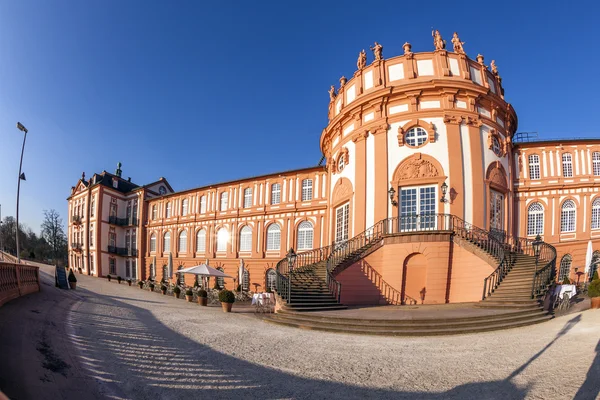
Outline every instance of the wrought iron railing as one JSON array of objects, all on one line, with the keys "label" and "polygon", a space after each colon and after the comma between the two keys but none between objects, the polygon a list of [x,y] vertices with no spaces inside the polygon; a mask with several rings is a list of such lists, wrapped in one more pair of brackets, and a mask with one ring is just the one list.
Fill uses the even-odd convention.
[{"label": "wrought iron railing", "polygon": [[74,225],[78,225],[82,223],[82,217],[78,215],[72,215],[72,222]]},{"label": "wrought iron railing", "polygon": [[[536,262],[536,268],[532,285],[531,297],[534,298],[544,294],[549,286],[554,280],[556,276],[556,263],[557,253],[555,247],[545,242],[541,242],[539,251]],[[524,254],[532,257],[536,257],[533,244],[534,240],[529,238],[517,237],[507,237],[507,247],[508,245],[512,254]]]},{"label": "wrought iron railing", "polygon": [[74,242],[72,243],[71,244],[71,248],[75,251],[82,251],[82,247],[83,247],[82,243]]},{"label": "wrought iron railing", "polygon": [[120,247],[112,246],[108,246],[108,252],[112,254],[115,254],[121,256],[137,256],[137,250],[135,249],[131,249]]},{"label": "wrought iron railing", "polygon": [[119,218],[115,216],[109,216],[109,224],[120,226],[137,226],[138,224],[138,219],[133,217],[127,218]]}]

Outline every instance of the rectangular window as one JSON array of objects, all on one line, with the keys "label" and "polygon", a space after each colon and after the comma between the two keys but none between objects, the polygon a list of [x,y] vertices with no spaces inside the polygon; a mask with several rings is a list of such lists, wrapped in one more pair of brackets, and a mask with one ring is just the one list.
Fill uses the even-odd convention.
[{"label": "rectangular window", "polygon": [[531,155],[528,157],[529,165],[529,175],[530,179],[535,180],[540,179],[540,167],[539,156],[537,155]]},{"label": "rectangular window", "polygon": [[109,216],[112,217],[116,217],[117,215],[117,205],[115,204],[111,204],[110,207],[110,212]]},{"label": "rectangular window", "polygon": [[131,275],[130,261],[128,258],[125,262],[125,277],[130,279]]},{"label": "rectangular window", "polygon": [[250,208],[252,205],[252,189],[248,188],[247,187],[244,191],[244,208]]},{"label": "rectangular window", "polygon": [[135,259],[132,259],[131,262],[131,278],[133,279],[137,279],[137,263]]},{"label": "rectangular window", "polygon": [[127,203],[126,214],[126,218],[128,222],[131,218],[132,212],[132,202],[130,199]]},{"label": "rectangular window", "polygon": [[491,194],[490,205],[490,227],[493,229],[503,231],[504,215],[503,211],[504,209],[504,195],[491,189],[490,194]]},{"label": "rectangular window", "polygon": [[131,247],[133,249],[137,249],[137,233],[136,229],[134,229],[132,230]]},{"label": "rectangular window", "polygon": [[573,177],[572,160],[572,155],[568,153],[563,153],[562,157],[563,177]]},{"label": "rectangular window", "polygon": [[90,213],[91,217],[94,217],[95,215],[95,199],[93,196],[91,200]]},{"label": "rectangular window", "polygon": [[166,209],[165,218],[170,218],[171,216],[171,202],[167,202],[166,205]]},{"label": "rectangular window", "polygon": [[116,245],[116,233],[114,232],[110,232],[109,235],[109,246],[115,247]]},{"label": "rectangular window", "polygon": [[94,256],[92,255],[90,255],[90,260],[89,258],[90,266],[90,271],[93,272],[95,271],[94,258]]},{"label": "rectangular window", "polygon": [[308,201],[312,200],[313,196],[313,183],[312,179],[304,179],[302,182],[302,201]]},{"label": "rectangular window", "polygon": [[574,232],[575,230],[575,209],[567,209],[563,208],[561,211],[561,232]]},{"label": "rectangular window", "polygon": [[126,248],[129,250],[131,248],[130,237],[130,231],[128,230],[126,230],[125,236],[125,240]]},{"label": "rectangular window", "polygon": [[349,205],[348,203],[336,209],[336,226],[335,243],[342,243],[347,241],[349,236],[348,228],[349,224]]},{"label": "rectangular window", "polygon": [[158,206],[154,205],[152,207],[152,220],[156,220],[157,218],[157,207]]},{"label": "rectangular window", "polygon": [[151,238],[150,236],[150,252],[156,252],[156,238],[155,234],[152,234]]},{"label": "rectangular window", "polygon": [[271,205],[273,205],[280,204],[281,200],[281,185],[278,183],[276,183],[272,185],[271,192]]},{"label": "rectangular window", "polygon": [[206,204],[207,206],[206,196],[201,196],[200,201],[200,213],[202,214],[206,213]]},{"label": "rectangular window", "polygon": [[188,199],[183,199],[182,204],[182,216],[186,216],[188,212]]},{"label": "rectangular window", "polygon": [[136,223],[138,211],[138,201],[137,199],[133,201],[132,212],[132,217],[134,221],[132,222]]},{"label": "rectangular window", "polygon": [[600,176],[600,152],[593,152],[592,154],[593,172],[594,176]]},{"label": "rectangular window", "polygon": [[436,199],[437,199],[435,186],[404,188],[400,189],[399,204],[400,209],[399,228],[401,231],[412,230],[424,230],[436,228]]},{"label": "rectangular window", "polygon": [[222,194],[221,192],[220,203],[220,211],[226,211],[228,206],[228,192],[223,192]]},{"label": "rectangular window", "polygon": [[116,259],[113,258],[109,258],[109,274],[114,275],[116,275]]},{"label": "rectangular window", "polygon": [[92,247],[94,246],[94,242],[93,237],[94,234],[93,225],[90,225],[89,238],[89,246]]}]

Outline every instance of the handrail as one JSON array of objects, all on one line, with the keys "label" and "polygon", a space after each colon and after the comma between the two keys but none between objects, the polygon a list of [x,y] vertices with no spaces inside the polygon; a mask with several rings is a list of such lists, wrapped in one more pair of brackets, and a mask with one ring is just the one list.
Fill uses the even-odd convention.
[{"label": "handrail", "polygon": [[[540,295],[544,294],[548,287],[556,277],[556,263],[557,253],[555,247],[545,242],[541,242],[536,261],[536,269],[532,284],[531,297],[535,298]],[[512,253],[528,255],[532,257],[536,257],[533,245],[534,240],[529,238],[517,237],[507,237],[507,243]],[[541,261],[542,267],[537,269],[537,265]]]}]

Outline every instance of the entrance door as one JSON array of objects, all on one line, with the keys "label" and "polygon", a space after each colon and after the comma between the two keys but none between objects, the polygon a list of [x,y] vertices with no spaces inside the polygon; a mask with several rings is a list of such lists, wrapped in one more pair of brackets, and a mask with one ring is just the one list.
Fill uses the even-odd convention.
[{"label": "entrance door", "polygon": [[401,296],[402,304],[418,304],[419,302],[423,303],[426,297],[427,269],[427,259],[423,254],[417,253],[408,257],[405,261],[403,268]]},{"label": "entrance door", "polygon": [[427,186],[423,187],[414,187],[400,188],[400,204],[399,227],[400,231],[409,231],[432,230],[436,229],[436,186]]},{"label": "entrance door", "polygon": [[500,237],[504,237],[504,195],[501,193],[490,189],[490,231],[494,234]]},{"label": "entrance door", "polygon": [[349,202],[336,209],[336,221],[335,242],[338,246],[344,243],[348,240],[349,234]]}]

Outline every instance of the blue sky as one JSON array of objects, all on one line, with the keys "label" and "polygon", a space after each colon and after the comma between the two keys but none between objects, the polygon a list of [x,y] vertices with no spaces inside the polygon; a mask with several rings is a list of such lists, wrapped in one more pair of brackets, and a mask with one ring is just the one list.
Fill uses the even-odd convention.
[{"label": "blue sky", "polygon": [[369,64],[373,58],[368,48],[375,40],[384,45],[384,58],[402,54],[402,43],[409,41],[416,52],[432,50],[431,27],[439,29],[446,40],[457,30],[471,58],[482,52],[487,62],[496,59],[508,99],[519,115],[519,131],[537,131],[544,137],[600,136],[594,117],[598,115],[599,35],[595,27],[600,8],[594,1],[521,1],[485,2],[433,1],[421,2],[235,1],[181,1],[63,0],[45,1],[0,1],[0,200],[3,216],[15,213],[16,188],[22,135],[14,126],[19,120],[29,129],[23,166],[27,179],[21,187],[21,220],[38,232],[44,209],[55,208],[67,219],[67,197],[84,170],[89,178],[93,172],[112,171],[120,160],[123,164],[123,175],[142,185],[163,176],[178,190],[231,179],[315,165],[320,160],[319,137],[327,122],[328,88],[342,76],[352,76],[359,50],[367,48]]}]

